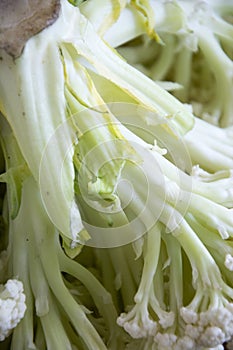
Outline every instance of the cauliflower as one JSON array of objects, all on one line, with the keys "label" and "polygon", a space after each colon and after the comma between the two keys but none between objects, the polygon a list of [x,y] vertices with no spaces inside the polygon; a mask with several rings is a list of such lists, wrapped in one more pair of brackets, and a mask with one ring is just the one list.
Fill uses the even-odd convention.
[{"label": "cauliflower", "polygon": [[[233,26],[220,15],[225,7],[231,10],[230,1],[214,0],[212,9],[210,0],[202,1],[167,0],[155,1],[138,0],[126,1],[90,0],[75,8],[76,1],[61,0],[61,10],[58,20],[27,42],[20,57],[12,58],[3,50],[0,56],[0,141],[4,152],[5,172],[0,175],[0,181],[6,182],[6,219],[10,254],[7,268],[22,281],[11,279],[0,289],[0,341],[5,339],[15,327],[10,346],[12,350],[39,349],[126,350],[218,350],[233,337],[233,156],[232,128],[233,118],[232,54],[227,51],[232,50]],[[157,84],[118,55],[110,42],[102,37],[105,30],[119,18],[124,8],[129,15],[137,12],[145,33],[159,43],[171,33],[171,45],[165,40],[156,70],[150,56],[151,70],[163,72],[164,77],[170,78],[170,67],[175,63],[173,86],[191,87],[190,92],[172,95],[162,87],[170,83]],[[98,31],[83,13],[94,3],[98,3],[103,16],[94,11],[102,24]],[[196,84],[190,74],[201,58],[200,53],[205,57],[203,66],[207,74],[196,74],[203,84]],[[210,91],[211,95],[208,103],[198,97]],[[198,120],[187,103],[196,111],[202,101]],[[105,8],[112,3],[113,19],[106,21],[112,8]],[[0,273],[5,269],[3,252]],[[150,78],[160,79],[151,72]],[[27,313],[25,302],[27,294]]]},{"label": "cauliflower", "polygon": [[12,331],[18,324],[24,316],[26,309],[26,298],[25,296],[22,282],[16,279],[9,279],[5,285],[0,285],[0,341],[3,341]]}]

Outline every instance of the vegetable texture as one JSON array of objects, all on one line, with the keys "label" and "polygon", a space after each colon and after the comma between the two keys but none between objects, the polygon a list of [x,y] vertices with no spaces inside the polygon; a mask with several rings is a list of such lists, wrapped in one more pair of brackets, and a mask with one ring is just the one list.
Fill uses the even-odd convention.
[{"label": "vegetable texture", "polygon": [[25,299],[25,295],[23,291],[23,286],[22,282],[17,280],[9,279],[5,285],[1,285],[0,292],[0,312],[1,316],[0,325],[0,341],[3,341],[11,332],[14,329],[24,316],[26,308]]},{"label": "vegetable texture", "polygon": [[[12,350],[38,349],[43,350],[66,349],[95,350],[99,349],[184,350],[220,350],[233,336],[233,198],[232,181],[233,165],[232,116],[232,26],[231,22],[232,6],[230,2],[164,1],[119,1],[91,0],[80,2],[62,0],[58,20],[28,40],[20,57],[13,59],[5,50],[1,50],[0,72],[1,182],[6,185],[2,193],[1,214],[3,224],[0,233],[0,281],[6,285],[0,297],[0,312],[10,297],[16,300],[12,308],[0,315],[0,340],[10,335],[7,345]],[[20,304],[15,294],[6,293],[13,282],[19,287]],[[211,94],[202,99],[211,86]],[[205,31],[209,40],[202,35]]]}]

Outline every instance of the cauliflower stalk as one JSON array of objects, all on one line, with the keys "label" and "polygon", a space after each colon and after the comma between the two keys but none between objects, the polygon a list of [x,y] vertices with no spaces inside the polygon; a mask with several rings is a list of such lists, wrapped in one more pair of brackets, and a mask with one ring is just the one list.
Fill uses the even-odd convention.
[{"label": "cauliflower stalk", "polygon": [[[23,282],[7,280],[6,286],[1,295],[1,320],[1,327],[3,338],[8,335],[10,330],[23,318],[13,333],[11,344],[11,349],[33,349],[38,348],[55,349],[72,349],[85,343],[88,348],[106,349],[106,345],[93,325],[101,320],[100,333],[111,349],[121,347],[120,332],[115,322],[117,315],[111,296],[93,274],[78,263],[69,258],[61,246],[59,240],[60,235],[58,231],[50,220],[44,207],[37,183],[28,169],[18,183],[16,175],[20,176],[22,167],[27,167],[8,124],[2,121],[2,143],[9,170],[4,174],[3,178],[9,187],[8,195],[9,211],[9,242],[11,274],[18,277]],[[94,301],[85,307],[87,290],[91,292]],[[92,316],[88,306],[92,309],[98,308],[97,316]],[[80,286],[76,289],[69,280],[71,279],[75,285],[76,280],[80,281]],[[10,172],[15,164],[14,177]],[[17,204],[17,216],[13,215]],[[78,289],[85,287],[84,292]],[[16,193],[20,191],[20,199]],[[25,302],[26,295],[27,311]],[[19,209],[17,202],[19,198]]]},{"label": "cauliflower stalk", "polygon": [[[127,25],[135,24],[135,19],[140,17],[140,30],[127,31],[132,39],[141,31],[159,42],[171,32],[173,48],[177,48],[174,37],[178,37],[180,47],[186,46],[184,63],[191,63],[192,55],[199,46],[208,62],[214,46],[231,75],[232,62],[223,46],[231,43],[231,25],[217,16],[224,9],[217,0],[206,19],[205,14],[210,10],[208,1],[199,7],[191,2],[160,1],[156,4],[148,1],[116,1],[112,8],[108,1],[98,0],[106,14],[100,18],[95,28],[91,23],[90,1],[76,7],[65,0],[61,0],[61,14],[55,23],[28,41],[21,56],[15,60],[2,51],[0,65],[0,108],[1,142],[5,163],[5,171],[0,178],[6,185],[6,225],[8,232],[7,264],[10,276],[16,276],[19,280],[10,279],[3,288],[0,307],[12,302],[7,322],[0,323],[4,339],[14,328],[10,346],[12,350],[38,349],[43,350],[66,349],[95,350],[113,349],[172,350],[222,349],[222,344],[233,336],[233,216],[231,114],[231,102],[227,94],[205,106],[211,115],[217,113],[218,121],[225,130],[194,117],[190,108],[123,59],[101,36],[114,39],[115,30],[121,21],[121,16],[132,16]],[[209,69],[215,70],[215,80],[231,90],[231,84],[217,58]],[[178,84],[186,84],[179,71],[175,73]],[[210,42],[204,45],[203,29],[207,29]],[[165,76],[171,63],[170,56],[163,69]],[[153,5],[159,13],[158,21],[154,21]],[[14,293],[13,285],[18,287],[19,293]]]},{"label": "cauliflower stalk", "polygon": [[[155,29],[161,40],[160,41],[149,38],[145,28],[141,23],[146,20],[135,10],[133,4],[129,4],[121,14],[118,20],[106,33],[104,37],[132,65],[158,83],[167,82],[168,89],[174,89],[173,94],[181,101],[192,106],[194,114],[203,119],[195,118],[195,124],[191,131],[186,133],[184,140],[192,160],[193,164],[198,164],[204,169],[210,172],[214,172],[223,169],[231,169],[233,160],[232,123],[233,108],[232,101],[233,84],[232,43],[233,34],[232,19],[232,4],[228,1],[160,1],[156,3],[150,1],[151,8],[150,12],[155,18]],[[143,128],[150,131],[155,126],[144,119],[139,125]],[[126,34],[123,41],[118,40],[123,27]],[[209,123],[223,127],[211,127]],[[149,135],[141,132],[141,138]],[[85,11],[85,2],[80,9]],[[108,97],[108,93],[104,91],[105,96]],[[92,15],[90,11],[90,20],[92,20]]]},{"label": "cauliflower stalk", "polygon": [[[178,196],[168,190],[166,194],[167,201],[159,219],[161,224],[155,224],[147,233],[141,251],[144,261],[141,280],[134,298],[134,305],[128,312],[122,313],[117,322],[134,338],[145,338],[152,337],[155,344],[155,349],[187,349],[212,348],[219,346],[232,337],[232,301],[233,293],[231,276],[232,266],[232,208],[232,198],[230,206],[225,206],[224,202],[216,203],[218,187],[217,173],[214,181],[214,176],[204,172],[203,178],[208,177],[208,182],[193,179],[193,186],[184,217],[180,217],[181,206],[174,201]],[[167,164],[167,175],[175,189],[175,177],[172,171],[173,165],[168,163],[163,156],[156,154],[156,160],[163,159],[160,164]],[[208,196],[208,185],[214,185],[215,180],[217,186],[212,186]],[[185,188],[185,174],[180,189]],[[227,187],[230,192],[232,180],[230,179]],[[166,169],[163,165],[163,174],[166,174]],[[203,190],[198,189],[198,183]],[[203,191],[206,185],[207,192]]]},{"label": "cauliflower stalk", "polygon": [[[233,35],[232,20],[232,4],[229,0],[221,1],[165,1],[156,2],[150,1],[151,8],[150,13],[155,19],[155,29],[161,40],[157,43],[146,35],[145,27],[138,25],[142,20],[139,13],[135,12],[132,5],[124,11],[119,19],[105,35],[106,40],[115,47],[119,47],[118,51],[129,62],[148,75],[154,80],[167,80],[179,83],[182,88],[174,92],[175,96],[185,103],[192,103],[195,114],[215,124],[225,127],[232,125],[232,101],[231,97],[233,89],[232,78],[233,71],[232,58],[232,39]],[[117,40],[119,36],[113,34],[122,31],[123,22],[127,24],[126,33],[134,33],[134,35],[124,36],[125,40],[121,42]],[[129,41],[143,35],[142,39],[131,45]],[[138,33],[134,29],[138,27]]]}]

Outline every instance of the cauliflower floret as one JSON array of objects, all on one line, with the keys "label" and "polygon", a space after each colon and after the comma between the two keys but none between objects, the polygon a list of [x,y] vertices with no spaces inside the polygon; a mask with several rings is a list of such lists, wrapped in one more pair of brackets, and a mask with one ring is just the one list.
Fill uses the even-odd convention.
[{"label": "cauliflower floret", "polygon": [[158,333],[154,338],[154,340],[157,345],[157,349],[160,350],[196,350],[196,345],[194,340],[188,336],[187,335],[183,337],[179,338],[175,334],[163,333]]},{"label": "cauliflower floret", "polygon": [[22,282],[15,279],[9,279],[5,285],[0,285],[0,341],[3,341],[11,332],[14,329],[24,316],[26,309],[25,296]]},{"label": "cauliflower floret", "polygon": [[134,339],[141,338],[146,338],[146,337],[155,335],[158,327],[157,322],[150,319],[149,313],[148,313],[146,309],[144,313],[142,312],[145,310],[140,310],[140,304],[138,307],[137,303],[132,310],[128,313],[123,313],[118,317],[117,321],[118,325],[122,326]]},{"label": "cauliflower floret", "polygon": [[193,312],[187,308],[183,307],[180,311],[181,316],[186,323],[185,333],[190,336],[195,340],[199,346],[206,347],[212,349],[215,345],[214,349],[222,344],[226,341],[230,339],[232,333],[233,319],[232,307],[232,303],[228,303],[226,307],[224,307],[208,310],[199,314],[198,318],[196,317],[191,318],[192,313],[194,316],[196,312]]},{"label": "cauliflower floret", "polygon": [[158,344],[158,348],[169,349],[171,349],[176,342],[177,340],[177,336],[174,334],[170,334],[166,333],[162,334],[163,333],[158,333],[155,337],[154,339],[157,344]]},{"label": "cauliflower floret", "polygon": [[217,346],[225,341],[225,334],[220,328],[216,327],[207,327],[205,331],[201,336],[199,340],[199,342],[207,347],[212,347],[216,345]]}]

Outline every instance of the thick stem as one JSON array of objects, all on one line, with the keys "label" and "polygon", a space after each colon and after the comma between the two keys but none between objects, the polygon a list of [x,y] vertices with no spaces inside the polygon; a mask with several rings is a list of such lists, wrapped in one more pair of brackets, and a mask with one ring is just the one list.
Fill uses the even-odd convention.
[{"label": "thick stem", "polygon": [[193,282],[194,286],[201,284],[203,289],[208,288],[220,288],[223,286],[221,285],[222,281],[220,271],[216,263],[211,255],[207,249],[199,238],[184,219],[177,230],[173,233],[180,244],[184,250],[191,264],[192,268],[193,278]]},{"label": "thick stem", "polygon": [[192,72],[191,66],[192,56],[193,54],[191,50],[187,48],[182,48],[182,50],[177,54],[175,66],[174,81],[182,85],[182,89],[174,92],[174,94],[180,101],[185,102],[183,103],[188,102],[189,98],[189,94],[191,78],[191,70]]},{"label": "thick stem", "polygon": [[145,239],[144,258],[144,264],[142,273],[141,280],[139,287],[134,299],[136,303],[141,303],[144,298],[149,299],[150,291],[153,286],[153,282],[154,276],[156,272],[159,258],[160,251],[161,235],[160,231],[161,231],[160,225],[155,224],[153,228],[149,231]]},{"label": "thick stem", "polygon": [[136,286],[133,279],[128,265],[125,257],[120,246],[116,248],[112,248],[109,252],[112,264],[114,268],[115,272],[115,278],[119,279],[120,283],[120,291],[122,296],[124,307],[125,308],[128,306],[133,304],[134,294],[135,296],[136,290]]},{"label": "thick stem", "polygon": [[186,107],[171,95],[151,80],[122,60],[98,37],[91,26],[87,24],[85,27],[85,36],[86,40],[80,39],[73,43],[73,46],[76,50],[78,56],[80,54],[90,61],[97,71],[100,74],[125,90],[130,92],[131,95],[142,104],[147,105],[154,109],[160,116],[165,118],[169,115],[174,117],[168,121],[178,134],[183,134],[193,126],[193,117]]},{"label": "thick stem", "polygon": [[[72,347],[64,328],[62,323],[61,316],[58,311],[54,300],[53,300],[49,286],[44,274],[41,263],[39,253],[37,249],[37,242],[35,238],[37,234],[37,227],[31,227],[30,233],[29,246],[29,255],[30,277],[31,285],[33,292],[35,300],[36,314],[40,319],[44,334],[47,347],[48,350],[72,350]],[[43,230],[43,227],[40,229]]]},{"label": "thick stem", "polygon": [[167,255],[165,258],[166,250],[165,252],[166,249],[163,241],[162,240],[160,247],[160,252],[159,259],[156,272],[153,281],[153,294],[152,292],[153,298],[155,297],[156,299],[163,309],[166,309],[165,302],[166,304],[165,295],[164,276],[164,264],[167,259]]},{"label": "thick stem", "polygon": [[160,54],[153,64],[150,69],[150,77],[154,80],[165,80],[171,66],[172,66],[174,55],[173,57],[175,46],[175,38],[168,34],[165,38],[165,46],[161,46],[160,49]]},{"label": "thick stem", "polygon": [[29,268],[29,258],[28,260],[29,247],[28,245],[30,225],[27,224],[28,214],[26,211],[26,219],[25,216],[25,202],[23,197],[20,210],[18,215],[15,220],[10,221],[10,225],[9,228],[11,244],[12,254],[12,271],[13,275],[23,282],[26,299],[26,303],[27,307],[26,312],[24,317],[13,333],[12,341],[11,346],[11,350],[16,350],[35,349],[34,338],[34,329],[33,331],[34,323],[33,319],[34,315],[34,302],[30,283]]},{"label": "thick stem", "polygon": [[179,309],[183,304],[183,279],[182,262],[181,247],[179,243],[177,242],[176,238],[169,234],[163,233],[163,240],[165,241],[169,258],[170,258],[170,274],[169,283],[170,295],[169,293],[170,301],[170,310],[174,312],[174,314],[178,314]]},{"label": "thick stem", "polygon": [[118,312],[119,308],[119,302],[116,288],[114,284],[115,273],[111,262],[108,249],[102,248],[98,248],[100,249],[95,249],[95,254],[97,258],[98,269],[99,268],[101,272],[101,277],[103,285],[106,289],[111,295],[114,304]]},{"label": "thick stem", "polygon": [[[232,208],[227,208],[208,199],[199,195],[193,193],[190,197],[190,201],[188,211],[192,213],[197,219],[207,227],[211,228],[217,232],[219,232],[220,236],[224,239],[228,238],[233,236],[233,218],[232,214],[233,210]],[[208,208],[208,210],[205,209]]]},{"label": "thick stem", "polygon": [[232,101],[231,96],[233,89],[232,78],[233,70],[233,66],[232,62],[229,57],[225,54],[220,45],[218,41],[210,31],[205,30],[204,32],[202,27],[198,32],[199,45],[208,62],[210,65],[211,69],[215,76],[216,82],[216,101],[220,104],[221,114],[220,123],[222,127],[226,127],[232,125],[232,115],[233,105]]},{"label": "thick stem", "polygon": [[[62,306],[69,317],[74,327],[79,335],[81,336],[88,347],[88,349],[93,350],[100,349],[106,350],[106,347],[98,334],[86,316],[84,311],[80,305],[75,301],[65,286],[61,276],[58,258],[56,248],[56,241],[53,239],[55,238],[53,232],[49,231],[51,232],[47,232],[46,237],[40,236],[42,237],[38,237],[38,243],[40,246],[40,251],[41,259],[45,275],[48,281],[49,285],[57,299]],[[48,257],[50,257],[50,261],[48,265]]]},{"label": "thick stem", "polygon": [[41,316],[40,319],[45,337],[46,343],[46,349],[49,350],[55,350],[53,349],[62,350],[73,350],[73,348],[69,338],[68,337],[65,330],[61,319],[61,315],[59,313],[52,297],[49,293],[48,299],[50,308],[48,314]]},{"label": "thick stem", "polygon": [[[132,243],[130,243],[121,247],[123,251],[133,279],[136,286],[138,286],[141,280],[141,275],[143,267],[143,260],[142,256],[136,256],[136,253],[134,249],[134,243],[136,243],[136,241]],[[143,239],[143,237],[138,239]]]},{"label": "thick stem", "polygon": [[[25,182],[23,190],[23,206],[21,206],[23,217],[18,216],[23,224],[22,231],[26,230],[25,221],[30,223],[29,229],[34,228],[34,235],[37,247],[37,254],[39,254],[45,276],[48,282],[48,284],[58,301],[62,306],[73,325],[76,331],[83,339],[90,350],[106,350],[106,347],[97,332],[88,319],[83,309],[70,294],[63,281],[60,269],[56,244],[56,232],[54,226],[49,220],[47,214],[44,209],[37,186],[37,185],[32,177]],[[32,319],[29,325],[29,330],[33,324]],[[20,250],[21,255],[24,250]],[[28,217],[25,219],[24,215]],[[18,224],[17,229],[19,229]]]},{"label": "thick stem", "polygon": [[[111,295],[106,290],[100,282],[95,278],[93,274],[86,269],[81,265],[74,261],[68,258],[60,248],[59,242],[56,243],[59,254],[59,262],[61,270],[73,276],[79,280],[83,283],[90,293],[100,313],[103,317],[110,332],[110,343],[115,343],[119,342],[118,346],[122,346],[119,335],[119,330],[116,324],[117,314],[115,307],[113,304]],[[114,341],[111,340],[114,339]]]}]

